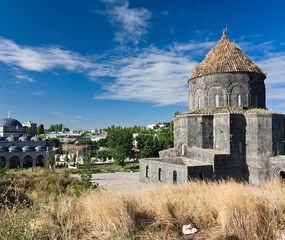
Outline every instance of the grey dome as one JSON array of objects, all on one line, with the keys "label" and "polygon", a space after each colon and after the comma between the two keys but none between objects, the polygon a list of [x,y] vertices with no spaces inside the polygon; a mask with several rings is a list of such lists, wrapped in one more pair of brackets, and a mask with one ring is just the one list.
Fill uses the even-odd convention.
[{"label": "grey dome", "polygon": [[8,148],[4,146],[0,146],[0,152],[7,152],[8,150]]},{"label": "grey dome", "polygon": [[43,140],[39,137],[35,136],[31,138],[31,141],[41,141]]},{"label": "grey dome", "polygon": [[34,151],[34,148],[30,146],[25,146],[22,148],[23,152],[29,152]]},{"label": "grey dome", "polygon": [[43,146],[39,145],[40,146],[36,146],[35,149],[37,151],[44,151],[47,149]]},{"label": "grey dome", "polygon": [[6,138],[6,141],[11,141],[9,142],[13,141],[16,141],[16,138],[12,136],[10,136]]},{"label": "grey dome", "polygon": [[15,127],[17,126],[22,127],[22,125],[18,120],[10,118],[5,118],[1,120],[0,121],[0,126]]},{"label": "grey dome", "polygon": [[19,152],[22,150],[18,147],[16,146],[12,146],[10,147],[9,148],[9,152]]},{"label": "grey dome", "polygon": [[26,136],[21,136],[19,139],[19,141],[29,141],[30,139],[30,137]]}]

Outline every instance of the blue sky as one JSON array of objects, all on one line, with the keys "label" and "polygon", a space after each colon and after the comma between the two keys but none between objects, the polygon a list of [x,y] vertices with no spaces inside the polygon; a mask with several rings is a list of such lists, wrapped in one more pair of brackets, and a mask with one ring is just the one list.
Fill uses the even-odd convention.
[{"label": "blue sky", "polygon": [[266,80],[267,92],[267,107],[276,111],[285,112],[285,39],[284,16],[285,1],[241,1],[224,1],[202,0],[198,1],[148,0],[125,0],[121,1],[111,0],[51,0],[47,1],[29,0],[1,0],[0,5],[0,116],[5,117],[9,109],[13,117],[21,121],[29,120],[42,123],[48,128],[50,124],[60,122],[73,129],[81,128],[85,129],[102,128],[113,124],[125,126],[140,125],[171,120],[175,110],[187,111],[187,79],[191,73],[195,64],[201,61],[222,35],[223,30],[227,25],[229,38],[237,43],[245,53],[269,74]]}]

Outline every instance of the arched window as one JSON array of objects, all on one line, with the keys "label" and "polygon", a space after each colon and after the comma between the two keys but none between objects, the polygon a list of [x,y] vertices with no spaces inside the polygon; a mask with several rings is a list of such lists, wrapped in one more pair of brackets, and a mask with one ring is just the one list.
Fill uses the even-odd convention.
[{"label": "arched window", "polygon": [[239,95],[241,94],[237,95],[237,105],[240,107],[242,105],[241,100],[241,95]]},{"label": "arched window", "polygon": [[258,107],[258,97],[259,96],[255,95],[255,106]]},{"label": "arched window", "polygon": [[201,97],[198,97],[198,109],[201,109]]},{"label": "arched window", "polygon": [[219,95],[215,95],[215,105],[218,109],[219,105]]},{"label": "arched window", "polygon": [[280,152],[279,146],[279,142],[276,142],[276,154],[279,155],[279,150]]},{"label": "arched window", "polygon": [[285,172],[283,171],[281,171],[280,174],[280,179],[284,181],[285,181]]},{"label": "arched window", "polygon": [[242,153],[243,151],[243,149],[242,142],[239,142],[239,153]]},{"label": "arched window", "polygon": [[173,184],[177,184],[177,172],[175,171],[173,171]]},{"label": "arched window", "polygon": [[159,168],[158,173],[158,180],[161,181],[162,181],[162,170],[163,169]]},{"label": "arched window", "polygon": [[146,178],[149,178],[149,166],[146,166]]},{"label": "arched window", "polygon": [[185,148],[183,143],[181,146],[181,155],[184,155],[185,153]]}]

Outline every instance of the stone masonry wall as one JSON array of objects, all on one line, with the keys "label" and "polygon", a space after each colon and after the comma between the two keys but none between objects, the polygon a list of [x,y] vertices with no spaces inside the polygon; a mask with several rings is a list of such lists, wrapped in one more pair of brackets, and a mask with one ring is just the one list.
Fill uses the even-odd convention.
[{"label": "stone masonry wall", "polygon": [[[207,109],[212,108],[216,106],[216,94],[219,98],[219,107],[233,106],[237,106],[238,102],[238,95],[241,95],[241,106],[248,107],[252,107],[265,108],[265,93],[264,76],[259,74],[253,73],[218,73],[200,77],[189,81],[189,109],[196,109],[201,108]],[[200,107],[199,104],[199,97],[200,99]]]},{"label": "stone masonry wall", "polygon": [[[174,164],[165,162],[157,161],[154,159],[141,159],[140,162],[140,180],[141,182],[154,183],[166,183],[173,184],[173,175],[174,171],[176,172],[177,176],[177,183],[180,184],[186,183],[188,178],[187,171],[187,167],[184,165]],[[161,181],[158,180],[159,172],[159,167],[161,170]],[[146,168],[148,165],[148,175],[149,177],[146,176]]]}]

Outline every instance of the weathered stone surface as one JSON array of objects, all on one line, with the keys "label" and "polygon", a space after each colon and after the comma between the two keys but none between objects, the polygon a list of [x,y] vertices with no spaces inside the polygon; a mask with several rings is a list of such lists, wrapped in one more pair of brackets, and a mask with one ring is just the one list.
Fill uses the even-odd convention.
[{"label": "weathered stone surface", "polygon": [[[265,108],[265,92],[264,75],[259,74],[255,73],[217,73],[197,78],[189,82],[189,110],[200,109],[209,109],[214,107],[218,107],[237,106],[239,105],[238,99],[238,95],[240,95],[240,106],[245,107],[250,107]],[[216,104],[216,96],[218,96],[218,106]]]},{"label": "weathered stone surface", "polygon": [[[245,180],[254,185],[259,185],[261,181],[279,176],[285,177],[285,121],[284,114],[273,113],[260,108],[265,108],[265,74],[246,57],[242,55],[244,59],[237,59],[236,54],[221,55],[221,50],[228,49],[223,47],[224,42],[231,45],[229,39],[223,36],[224,40],[220,42],[212,54],[216,53],[224,62],[220,64],[211,60],[203,61],[189,80],[189,110],[205,109],[200,111],[190,111],[174,118],[174,148],[159,152],[160,159],[144,159],[140,161],[141,171],[141,181],[154,183],[159,182],[173,183],[173,172],[177,173],[177,183],[184,183],[191,178],[200,178],[221,179],[234,178],[240,180]],[[239,109],[243,111],[229,111],[221,114],[221,108],[225,107]],[[256,112],[244,111],[248,108],[257,108]],[[146,168],[150,169],[146,178]],[[231,55],[236,59],[227,59]],[[241,66],[236,66],[236,62],[240,62]],[[230,51],[241,51],[232,48]],[[215,66],[207,66],[212,62]],[[229,69],[235,69],[232,73]],[[159,178],[163,172],[163,178]],[[215,111],[210,111],[213,107]],[[209,114],[200,114],[204,112]]]}]

